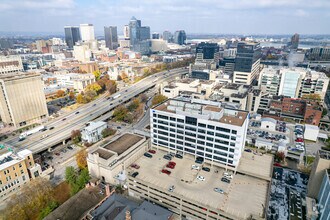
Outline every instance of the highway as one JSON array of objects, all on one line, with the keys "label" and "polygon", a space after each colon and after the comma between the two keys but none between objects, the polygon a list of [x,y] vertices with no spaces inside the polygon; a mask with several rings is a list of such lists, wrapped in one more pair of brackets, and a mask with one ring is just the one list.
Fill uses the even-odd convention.
[{"label": "highway", "polygon": [[[121,96],[113,100],[109,99],[109,97],[102,96],[102,97],[78,108],[74,111],[61,116],[50,122],[44,124],[47,128],[47,130],[43,132],[38,132],[29,136],[24,141],[19,141],[18,136],[10,138],[2,142],[7,146],[12,146],[14,150],[18,151],[22,149],[29,149],[34,153],[38,153],[58,144],[69,138],[72,130],[77,130],[82,128],[89,122],[96,119],[101,116],[101,119],[109,118],[111,116],[111,112],[114,108],[149,89],[159,83],[170,80],[187,73],[187,69],[179,69],[171,70],[170,72],[166,71],[154,74],[110,96],[113,97],[119,94]],[[51,130],[50,130],[51,127],[55,127]],[[43,136],[47,137],[42,138]]]}]

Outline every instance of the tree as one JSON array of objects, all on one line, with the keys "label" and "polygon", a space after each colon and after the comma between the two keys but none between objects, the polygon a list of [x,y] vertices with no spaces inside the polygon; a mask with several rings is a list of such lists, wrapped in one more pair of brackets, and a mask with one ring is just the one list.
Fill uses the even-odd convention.
[{"label": "tree", "polygon": [[323,118],[326,114],[327,115],[328,112],[326,108],[323,108],[322,115]]},{"label": "tree", "polygon": [[56,94],[57,98],[63,97],[65,95],[65,91],[61,90],[57,90]]},{"label": "tree", "polygon": [[47,206],[43,209],[41,211],[38,218],[41,220],[43,219],[54,210],[59,206],[58,202],[54,201],[50,201]]},{"label": "tree", "polygon": [[81,104],[85,103],[85,99],[83,95],[82,94],[78,94],[76,98],[77,103]]},{"label": "tree", "polygon": [[141,101],[142,102],[144,103],[147,102],[148,98],[146,94],[142,93],[142,95],[141,93],[139,97]]},{"label": "tree", "polygon": [[115,134],[116,130],[109,128],[105,128],[101,133],[103,138],[106,138],[107,137]]},{"label": "tree", "polygon": [[65,180],[71,185],[75,184],[76,183],[77,175],[76,171],[75,171],[74,167],[70,166],[68,167],[66,167],[65,174]]},{"label": "tree", "polygon": [[75,96],[74,92],[70,91],[69,96],[69,97],[71,100],[75,98]]},{"label": "tree", "polygon": [[123,106],[121,106],[117,107],[114,111],[113,116],[115,121],[123,121],[127,115],[128,114],[128,110]]},{"label": "tree", "polygon": [[154,97],[152,100],[152,104],[153,106],[163,102],[168,99],[167,98],[167,97],[163,95],[159,94],[155,96]]},{"label": "tree", "polygon": [[93,100],[97,95],[97,93],[96,92],[91,90],[87,90],[85,93],[85,96],[84,97],[87,103]]},{"label": "tree", "polygon": [[110,94],[111,94],[115,93],[117,89],[117,85],[115,81],[111,80],[109,80],[108,82],[107,80],[106,87],[106,88]]},{"label": "tree", "polygon": [[100,71],[98,70],[94,71],[93,73],[95,77],[95,80],[99,80],[101,75]]},{"label": "tree", "polygon": [[137,98],[136,98],[132,101],[131,101],[127,108],[129,112],[133,112],[134,111],[138,108],[140,104],[140,100]]},{"label": "tree", "polygon": [[302,96],[302,99],[310,100],[319,101],[321,100],[321,98],[319,94],[318,94],[312,93],[314,94],[306,94]]},{"label": "tree", "polygon": [[71,133],[71,138],[72,140],[75,144],[81,141],[81,135],[82,137],[80,130],[72,130]]},{"label": "tree", "polygon": [[76,161],[78,166],[81,170],[87,167],[87,154],[86,150],[83,150],[79,151],[76,155]]},{"label": "tree", "polygon": [[79,171],[79,172],[76,170],[71,166],[66,168],[66,173],[65,178],[68,183],[69,183],[71,190],[71,195],[73,195],[85,187],[85,185],[90,179],[89,173],[87,168],[85,168]]},{"label": "tree", "polygon": [[94,83],[89,85],[86,87],[87,92],[89,90],[96,92],[98,94],[102,89],[102,88],[98,83]]},{"label": "tree", "polygon": [[285,155],[283,151],[278,151],[277,153],[276,151],[275,157],[275,161],[278,162],[283,162],[285,157]]},{"label": "tree", "polygon": [[124,80],[128,78],[128,75],[124,72],[122,72],[120,76],[122,80]]}]

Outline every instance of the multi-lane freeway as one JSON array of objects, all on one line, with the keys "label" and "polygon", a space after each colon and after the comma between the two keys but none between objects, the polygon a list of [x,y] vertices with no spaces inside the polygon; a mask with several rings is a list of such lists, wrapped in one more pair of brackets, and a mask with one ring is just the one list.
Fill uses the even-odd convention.
[{"label": "multi-lane freeway", "polygon": [[[48,130],[42,132],[38,132],[28,137],[20,142],[18,136],[13,137],[3,141],[4,144],[13,148],[16,150],[25,149],[29,149],[34,153],[38,153],[58,144],[69,138],[72,130],[77,130],[83,128],[87,123],[100,117],[104,120],[105,116],[110,117],[112,109],[151,88],[157,84],[167,81],[187,73],[187,69],[182,68],[173,70],[161,72],[150,76],[108,97],[102,97],[78,108],[74,111],[68,114],[63,115],[50,122],[44,124]],[[118,98],[113,99],[114,97]]]}]

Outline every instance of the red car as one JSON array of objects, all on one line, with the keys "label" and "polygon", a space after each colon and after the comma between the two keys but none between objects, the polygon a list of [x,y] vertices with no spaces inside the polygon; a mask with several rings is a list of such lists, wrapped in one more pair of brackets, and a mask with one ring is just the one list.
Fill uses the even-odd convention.
[{"label": "red car", "polygon": [[167,164],[166,167],[169,168],[174,169],[175,167],[175,165],[171,164]]},{"label": "red car", "polygon": [[130,165],[132,168],[139,169],[140,167],[140,166],[134,163]]},{"label": "red car", "polygon": [[303,139],[299,138],[298,138],[294,141],[299,142],[303,142]]},{"label": "red car", "polygon": [[168,163],[174,166],[176,165],[176,163],[172,161],[171,161]]},{"label": "red car", "polygon": [[149,150],[148,152],[152,154],[155,154],[157,152],[154,150]]},{"label": "red car", "polygon": [[171,171],[164,169],[163,168],[161,172],[166,174],[169,175],[171,174]]},{"label": "red car", "polygon": [[282,167],[283,166],[279,163],[274,163],[273,165],[278,167]]}]

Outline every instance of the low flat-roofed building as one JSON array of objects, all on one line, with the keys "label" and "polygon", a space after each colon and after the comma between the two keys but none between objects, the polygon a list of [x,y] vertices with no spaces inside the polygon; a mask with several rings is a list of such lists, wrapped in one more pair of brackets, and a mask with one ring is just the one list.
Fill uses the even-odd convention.
[{"label": "low flat-roofed building", "polygon": [[11,74],[20,73],[18,72],[24,71],[24,70],[21,57],[16,55],[13,55],[9,56],[0,56],[0,75]]},{"label": "low flat-roofed building", "polygon": [[[254,219],[261,219],[264,214],[264,207],[267,207],[267,198],[272,162],[272,157],[266,157],[255,154],[256,160],[250,158],[252,154],[247,156],[250,162],[243,165],[236,174],[229,172],[222,168],[207,162],[200,164],[196,164],[194,156],[187,154],[183,155],[182,159],[174,157],[170,160],[176,163],[174,169],[165,168],[169,161],[162,158],[169,152],[158,149],[151,159],[143,156],[134,162],[140,166],[138,170],[138,175],[132,178],[132,174],[137,171],[133,168],[128,168],[128,191],[129,195],[142,200],[147,200],[167,208],[172,212],[177,214],[180,218],[187,219],[247,219],[251,214]],[[220,180],[226,171],[234,177],[227,183]],[[162,172],[163,168],[172,172],[168,175]],[[223,190],[223,194],[215,191],[215,187]],[[255,174],[247,172],[255,169],[258,170]],[[210,168],[210,172],[204,171],[202,167]],[[192,168],[193,165],[198,165],[198,170]],[[199,180],[197,176],[202,176],[205,180]],[[253,175],[257,174],[258,178]],[[248,198],[246,200],[241,198]]]},{"label": "low flat-roofed building", "polygon": [[11,152],[11,151],[4,154],[0,155],[0,200],[3,201],[15,192],[17,192],[20,187],[30,181],[30,179],[33,179],[41,175],[41,166],[34,162],[33,156],[30,150],[25,149],[17,153]]},{"label": "low flat-roofed building", "polygon": [[92,177],[95,177],[104,181],[111,184],[123,184],[126,179],[126,168],[145,152],[148,148],[148,143],[146,140],[146,138],[135,134],[126,133],[113,141],[105,144],[100,147],[89,153],[87,158],[88,168],[90,173]]},{"label": "low flat-roofed building", "polygon": [[83,142],[94,143],[102,139],[102,131],[107,128],[107,123],[102,121],[97,121],[99,122],[90,122],[88,126],[87,126],[81,130],[82,137],[81,137]]}]

